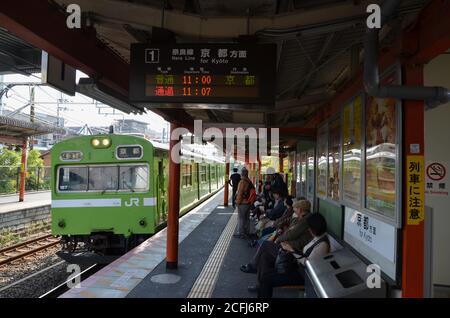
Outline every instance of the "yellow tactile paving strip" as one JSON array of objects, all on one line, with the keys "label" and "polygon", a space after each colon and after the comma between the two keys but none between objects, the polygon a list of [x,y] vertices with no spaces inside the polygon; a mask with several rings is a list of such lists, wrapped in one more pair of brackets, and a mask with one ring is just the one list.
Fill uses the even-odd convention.
[{"label": "yellow tactile paving strip", "polygon": [[235,212],[230,218],[226,226],[209,257],[187,297],[188,298],[210,298],[214,290],[220,270],[223,261],[231,241],[232,236],[237,223],[237,215]]}]

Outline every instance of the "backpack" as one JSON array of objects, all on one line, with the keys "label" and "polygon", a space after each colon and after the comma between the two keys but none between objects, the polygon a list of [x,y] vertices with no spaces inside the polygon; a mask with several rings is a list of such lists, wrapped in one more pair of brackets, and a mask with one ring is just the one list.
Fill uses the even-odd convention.
[{"label": "backpack", "polygon": [[247,190],[243,193],[243,197],[246,199],[247,203],[251,205],[256,201],[257,197],[257,195],[255,187],[250,181]]}]

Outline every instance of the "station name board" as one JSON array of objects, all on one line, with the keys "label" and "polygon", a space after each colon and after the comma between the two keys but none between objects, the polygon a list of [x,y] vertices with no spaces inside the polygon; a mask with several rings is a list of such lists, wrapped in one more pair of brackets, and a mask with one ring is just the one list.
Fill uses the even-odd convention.
[{"label": "station name board", "polygon": [[275,100],[276,56],[276,46],[272,44],[197,44],[156,45],[146,44],[135,44],[131,45],[130,76],[130,102],[145,103],[183,103],[220,104],[250,104],[273,105]]}]

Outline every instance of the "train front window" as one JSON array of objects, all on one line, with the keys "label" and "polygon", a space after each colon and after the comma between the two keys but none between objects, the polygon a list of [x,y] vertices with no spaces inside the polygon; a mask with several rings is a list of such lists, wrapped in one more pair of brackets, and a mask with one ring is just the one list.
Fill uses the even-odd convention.
[{"label": "train front window", "polygon": [[59,167],[58,174],[58,191],[63,192],[103,192],[110,191],[133,192],[139,192],[148,191],[149,187],[149,168],[147,165],[127,164],[122,165],[92,165],[83,167],[77,166],[65,166]]},{"label": "train front window", "polygon": [[58,187],[59,191],[86,191],[88,187],[88,171],[87,167],[61,167],[59,170],[59,182]]},{"label": "train front window", "polygon": [[89,167],[89,191],[98,191],[117,190],[118,184],[118,170],[117,166],[101,166],[97,167]]},{"label": "train front window", "polygon": [[121,190],[140,191],[144,191],[148,189],[148,166],[129,165],[131,166],[123,165],[118,166],[120,170],[119,177],[120,175],[119,182],[119,189]]}]

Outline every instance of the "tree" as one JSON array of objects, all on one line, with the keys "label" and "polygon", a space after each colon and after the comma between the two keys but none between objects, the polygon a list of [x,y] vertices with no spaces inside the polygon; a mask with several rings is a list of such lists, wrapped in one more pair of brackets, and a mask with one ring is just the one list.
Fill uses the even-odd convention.
[{"label": "tree", "polygon": [[[7,149],[7,148],[0,149],[0,193],[12,193],[16,192],[19,186],[17,182],[20,171],[21,163],[21,150],[17,151]],[[30,150],[28,154],[27,163],[26,189],[29,190],[43,188],[44,181],[42,177],[41,178],[43,167],[43,161],[40,157],[40,152],[36,150]],[[40,173],[40,177],[38,178],[38,173]]]},{"label": "tree", "polygon": [[19,152],[4,148],[0,150],[0,193],[12,193],[16,191],[17,186],[17,178],[18,170],[20,166],[21,157]]},{"label": "tree", "polygon": [[42,174],[43,165],[43,161],[40,157],[40,152],[34,149],[29,151],[27,161],[27,167],[28,175],[26,181],[26,189],[32,190],[33,189],[37,190],[42,187],[43,182],[42,178],[38,178],[38,173]]}]

